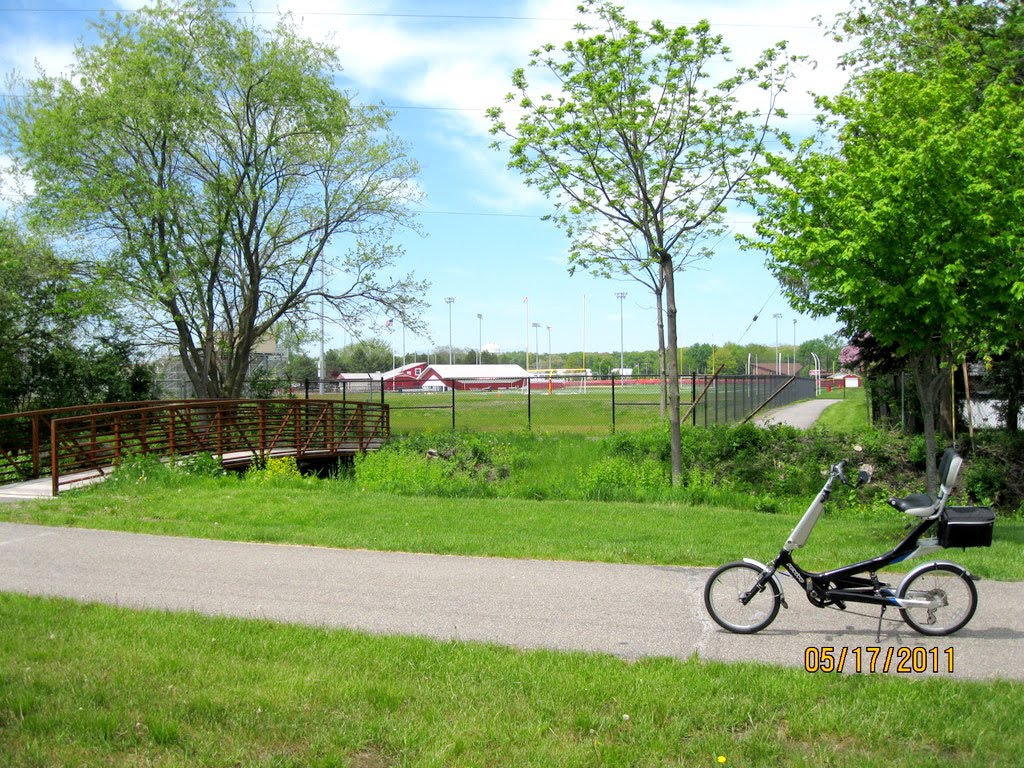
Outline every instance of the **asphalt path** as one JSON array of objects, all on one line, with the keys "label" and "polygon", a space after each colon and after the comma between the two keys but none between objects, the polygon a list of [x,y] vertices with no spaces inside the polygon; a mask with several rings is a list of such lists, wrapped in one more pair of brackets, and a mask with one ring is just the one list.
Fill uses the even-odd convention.
[{"label": "asphalt path", "polygon": [[979,609],[969,625],[951,638],[926,638],[898,621],[885,620],[877,640],[878,614],[862,615],[813,608],[790,580],[785,581],[789,605],[768,629],[751,636],[733,635],[718,628],[705,613],[701,594],[710,569],[427,555],[219,541],[82,529],[0,523],[0,591],[144,608],[261,619],[386,634],[414,635],[443,640],[480,641],[526,649],[539,648],[609,653],[628,659],[655,656],[760,662],[802,668],[808,659],[817,667],[822,647],[845,656],[844,672],[855,672],[858,654],[863,672],[869,672],[870,648],[881,647],[873,671],[881,674],[888,648],[895,648],[888,670],[893,675],[904,648],[920,647],[928,672],[907,672],[908,678],[930,675],[959,678],[1024,680],[1024,624],[1019,583],[979,581]]},{"label": "asphalt path", "polygon": [[839,402],[839,400],[829,399],[800,401],[799,402],[770,411],[754,421],[761,426],[765,426],[775,423],[788,425],[801,429],[807,429],[811,427],[825,409]]}]

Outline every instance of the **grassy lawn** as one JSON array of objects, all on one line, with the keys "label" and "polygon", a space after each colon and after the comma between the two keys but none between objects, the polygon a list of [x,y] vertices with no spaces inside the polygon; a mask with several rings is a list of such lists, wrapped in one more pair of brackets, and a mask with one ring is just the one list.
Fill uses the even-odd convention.
[{"label": "grassy lawn", "polygon": [[[1024,743],[1019,723],[1024,684],[854,675],[836,676],[756,665],[653,659],[632,663],[597,654],[520,651],[473,643],[450,643],[239,620],[115,608],[0,593],[0,765],[23,766],[441,766],[986,766],[1018,764]],[[720,506],[557,499],[551,491],[571,482],[581,455],[595,462],[604,450],[597,440],[541,438],[545,498],[475,498],[393,494],[363,489],[353,479],[169,477],[114,482],[30,504],[0,505],[0,520],[224,539],[432,553],[658,564],[713,566],[745,555],[765,560],[775,554],[799,517],[799,509],[770,512]],[[903,535],[903,515],[872,510],[825,515],[799,560],[809,568],[824,568],[878,554]],[[992,548],[951,554],[984,578],[1024,580],[1024,521],[1000,518]],[[527,476],[538,459],[509,437],[510,448],[525,451],[513,465]],[[825,411],[864,410],[863,400],[850,399]]]},{"label": "grassy lawn", "polygon": [[821,396],[839,401],[835,404],[825,409],[819,418],[817,423],[823,428],[838,432],[856,432],[868,427],[868,421],[865,390],[859,389],[839,390]]},{"label": "grassy lawn", "polygon": [[814,675],[759,665],[653,659],[632,663],[594,654],[518,651],[479,644],[447,643],[228,619],[219,619],[0,595],[0,764],[11,766],[352,766],[360,768],[391,766],[844,766],[989,766],[1017,764],[1024,745],[1019,721],[1024,685],[865,676]]},{"label": "grassy lawn", "polygon": [[[0,520],[213,538],[429,553],[633,563],[714,566],[744,555],[761,559],[773,557],[799,518],[799,513],[772,514],[721,507],[694,507],[672,504],[400,496],[362,491],[349,482],[304,480],[265,485],[211,478],[176,484],[147,483],[116,487],[98,487],[31,504],[0,506]],[[903,534],[904,516],[896,512],[874,519],[825,515],[799,559],[804,566],[822,569],[876,555],[895,544]],[[1024,560],[1020,556],[1024,522],[999,520],[992,548],[956,552],[956,559],[985,578],[1024,580]]]}]

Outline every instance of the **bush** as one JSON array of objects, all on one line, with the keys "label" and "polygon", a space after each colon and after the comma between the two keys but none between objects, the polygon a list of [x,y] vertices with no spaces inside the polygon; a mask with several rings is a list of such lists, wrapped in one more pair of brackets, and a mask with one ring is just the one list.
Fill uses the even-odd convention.
[{"label": "bush", "polygon": [[245,472],[245,480],[249,482],[275,486],[288,485],[306,482],[299,469],[295,458],[290,456],[282,457],[267,457],[262,462],[254,461]]}]

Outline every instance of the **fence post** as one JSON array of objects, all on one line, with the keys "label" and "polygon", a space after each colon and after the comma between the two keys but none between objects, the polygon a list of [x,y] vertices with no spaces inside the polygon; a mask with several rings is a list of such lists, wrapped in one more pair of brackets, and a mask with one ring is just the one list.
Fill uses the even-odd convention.
[{"label": "fence post", "polygon": [[611,411],[612,433],[614,434],[616,430],[616,408],[615,385],[615,376],[613,373],[610,377],[611,383]]},{"label": "fence post", "polygon": [[[696,371],[691,371],[691,403],[696,403]],[[694,406],[691,415],[691,422],[692,426],[696,426],[697,417],[696,414],[696,406]],[[706,425],[706,403],[705,405],[705,427]]]},{"label": "fence post", "polygon": [[308,377],[304,379],[304,391],[305,399],[308,400],[309,398],[310,381]]},{"label": "fence post", "polygon": [[532,380],[528,375],[525,380],[527,389],[527,402],[528,430],[532,430]]}]

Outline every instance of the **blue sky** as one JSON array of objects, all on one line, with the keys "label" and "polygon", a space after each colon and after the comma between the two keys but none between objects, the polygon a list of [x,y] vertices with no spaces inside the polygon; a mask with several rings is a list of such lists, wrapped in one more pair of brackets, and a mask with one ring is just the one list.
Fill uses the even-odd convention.
[{"label": "blue sky", "polygon": [[[335,44],[345,71],[338,85],[364,103],[383,104],[394,109],[393,130],[406,141],[422,168],[419,182],[425,195],[418,219],[424,235],[401,235],[407,255],[401,267],[432,283],[425,297],[431,339],[406,334],[405,346],[410,351],[449,344],[449,296],[454,346],[475,348],[480,340],[501,350],[548,349],[548,326],[553,351],[589,350],[618,351],[620,341],[620,303],[614,294],[625,291],[621,319],[626,350],[655,348],[654,298],[639,282],[602,280],[566,272],[566,239],[552,224],[540,220],[551,205],[506,167],[507,156],[491,149],[484,109],[501,104],[515,67],[524,66],[532,47],[569,38],[578,0],[361,0],[258,2],[256,10],[292,10],[308,35]],[[677,280],[680,343],[776,343],[776,327],[782,343],[797,342],[835,332],[835,320],[798,315],[786,304],[760,253],[740,251],[730,236],[717,244],[715,257],[682,273]],[[736,62],[748,61],[777,40],[789,40],[791,52],[810,55],[819,65],[803,67],[784,105],[791,114],[791,132],[809,131],[813,110],[808,92],[832,93],[842,86],[845,76],[834,67],[835,51],[812,19],[846,6],[842,0],[721,0],[717,1],[619,0],[640,21],[658,17],[670,25],[691,24],[705,17],[734,49]],[[86,34],[86,21],[103,9],[136,7],[138,3],[114,4],[101,0],[67,3],[56,0],[19,1],[0,9],[0,71],[30,73],[35,62],[52,74],[70,64],[73,45]],[[327,347],[341,346],[353,336],[329,326]],[[730,220],[735,230],[750,229],[751,215],[738,210]],[[397,324],[391,337],[398,353],[402,354],[402,334]],[[369,327],[360,334],[382,335]]]}]

